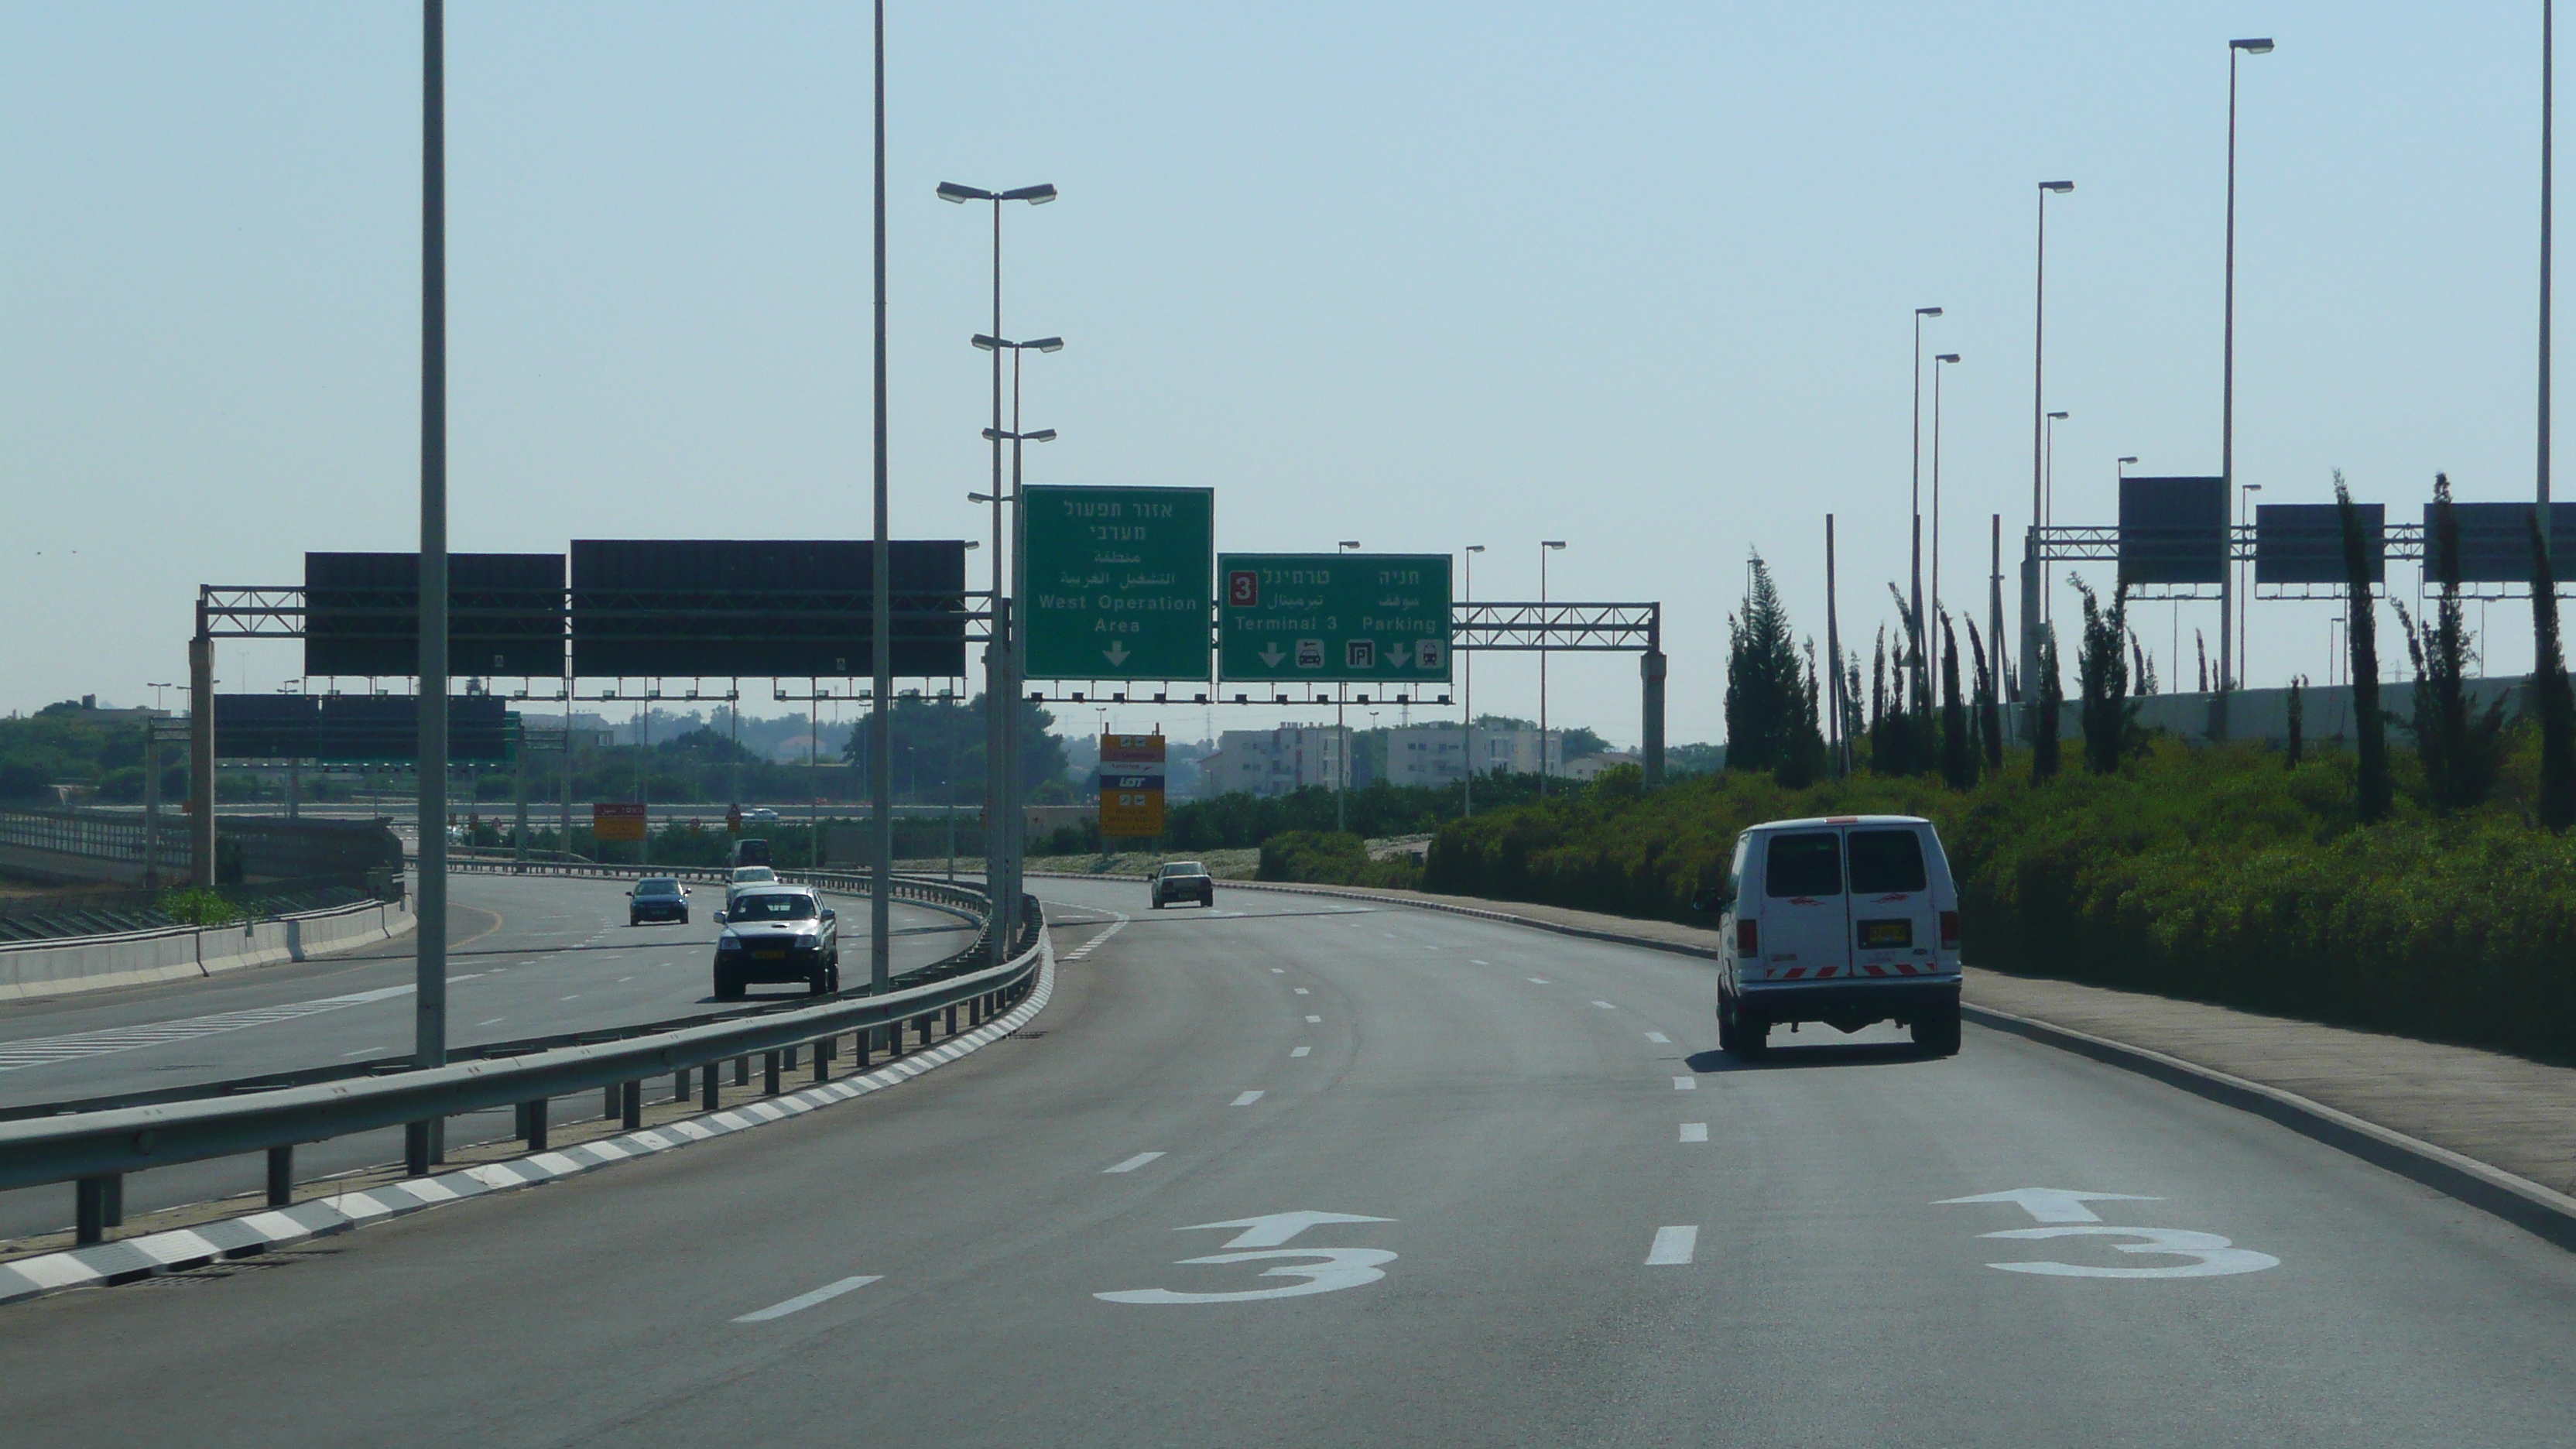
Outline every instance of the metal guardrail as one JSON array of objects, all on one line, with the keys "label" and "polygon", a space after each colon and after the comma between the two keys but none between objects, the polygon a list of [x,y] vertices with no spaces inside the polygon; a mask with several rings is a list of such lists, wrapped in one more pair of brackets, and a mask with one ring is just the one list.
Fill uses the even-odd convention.
[{"label": "metal guardrail", "polygon": [[[729,884],[730,868],[583,864],[529,861],[522,865],[507,852],[450,852],[450,870],[487,874],[559,875],[612,880],[670,878],[692,883]],[[932,877],[900,875],[893,876],[893,897],[956,912],[981,920],[987,907],[984,893]],[[808,885],[843,893],[865,893],[873,888],[872,877],[864,873],[821,870],[776,870],[778,883]]]},{"label": "metal guardrail", "polygon": [[[268,1154],[268,1201],[278,1207],[293,1201],[295,1146],[402,1125],[419,1134],[447,1118],[503,1106],[517,1107],[517,1133],[533,1151],[545,1149],[551,1098],[606,1088],[619,1102],[626,1127],[640,1126],[642,1082],[651,1075],[700,1073],[706,1108],[714,1109],[720,1063],[762,1054],[768,1092],[778,1091],[781,1054],[810,1045],[819,1080],[846,1034],[862,1072],[875,1049],[901,1056],[906,1028],[917,1028],[923,1047],[941,1017],[953,1036],[961,1008],[972,1026],[1000,1013],[1031,990],[1040,959],[1044,922],[1031,898],[1017,950],[993,964],[985,932],[968,948],[898,979],[918,982],[874,997],[849,991],[803,1003],[774,1004],[707,1017],[491,1046],[440,1068],[386,1070],[388,1063],[359,1064],[355,1075],[320,1078],[319,1073],[212,1084],[174,1092],[163,1100],[115,1105],[48,1104],[42,1115],[0,1122],[0,1190],[69,1182],[76,1184],[76,1240],[93,1245],[122,1220],[122,1178],[128,1172],[256,1152]],[[971,899],[980,921],[984,897],[940,882],[912,881],[913,899],[954,909]]]}]

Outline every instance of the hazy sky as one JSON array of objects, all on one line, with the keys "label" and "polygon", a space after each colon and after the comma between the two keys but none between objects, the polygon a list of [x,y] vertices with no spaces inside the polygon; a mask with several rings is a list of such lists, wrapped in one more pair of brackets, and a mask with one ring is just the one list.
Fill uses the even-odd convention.
[{"label": "hazy sky", "polygon": [[[953,1],[891,10],[892,460],[899,535],[982,537],[985,474],[987,213],[936,202],[935,183],[1060,185],[1063,201],[1006,215],[1006,332],[1070,339],[1029,364],[1028,423],[1064,434],[1034,455],[1034,481],[1214,485],[1220,548],[1440,550],[1480,542],[1479,595],[1534,597],[1539,538],[1570,540],[1550,568],[1556,596],[1665,602],[1674,741],[1720,734],[1725,628],[1753,548],[1775,562],[1800,630],[1823,635],[1823,514],[1840,515],[1844,635],[1866,636],[1905,565],[1911,309],[1947,307],[1926,342],[1965,355],[1944,384],[1946,594],[1982,601],[1987,516],[2029,510],[2034,182],[2076,180],[2050,207],[2049,403],[2074,415],[2056,434],[2058,521],[2111,522],[2115,456],[2170,474],[2218,471],[2227,39],[2271,34],[2280,49],[2244,63],[2240,158],[2237,474],[2271,501],[2325,500],[2330,468],[2410,519],[2444,468],[2466,499],[2528,498],[2532,482],[2539,21],[2534,4],[1046,5]],[[297,582],[303,550],[416,547],[418,6],[399,3],[105,5],[6,0],[0,40],[0,711],[90,691],[126,703],[183,674],[195,585]],[[461,550],[559,550],[569,537],[861,536],[869,523],[867,13],[853,4],[450,3],[452,541]],[[1635,740],[1634,656],[1557,662],[1551,713]],[[2326,672],[2328,604],[2257,604],[2250,682]],[[226,645],[222,688],[270,689],[301,665],[292,645]],[[1488,657],[1478,707],[1535,713],[1535,664]],[[2494,609],[2496,671],[2528,667],[2527,607]],[[2168,653],[2173,611],[2139,609],[2150,648]],[[1268,709],[1215,711],[1217,729],[1273,724]]]}]

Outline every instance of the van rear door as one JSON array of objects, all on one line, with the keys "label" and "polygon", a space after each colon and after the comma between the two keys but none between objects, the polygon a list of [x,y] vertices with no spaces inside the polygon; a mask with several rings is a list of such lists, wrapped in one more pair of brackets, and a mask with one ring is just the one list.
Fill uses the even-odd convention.
[{"label": "van rear door", "polygon": [[1854,948],[1853,974],[1873,977],[1908,976],[1938,971],[1939,925],[1926,857],[1925,827],[1908,824],[1871,825],[1855,824],[1847,828],[1847,859]]},{"label": "van rear door", "polygon": [[[1758,905],[1758,973],[1749,973],[1756,980],[1783,981],[1830,979],[1848,975],[1850,917],[1844,885],[1843,832],[1834,827],[1777,831],[1763,842],[1762,898]],[[1740,961],[1740,969],[1756,962]]]}]

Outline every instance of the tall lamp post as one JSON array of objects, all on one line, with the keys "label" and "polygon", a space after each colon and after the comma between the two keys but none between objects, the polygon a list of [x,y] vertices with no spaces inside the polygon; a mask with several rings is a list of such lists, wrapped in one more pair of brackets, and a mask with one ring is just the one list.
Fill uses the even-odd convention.
[{"label": "tall lamp post", "polygon": [[[2046,513],[2044,378],[2045,223],[2048,196],[2071,193],[2075,184],[2070,180],[2038,182],[2034,288],[2033,483],[2032,527],[2022,566],[2022,612],[2021,651],[2025,661],[2036,658],[2043,605],[2038,529],[2044,525]],[[2035,692],[2024,707],[2025,736],[2035,736],[2037,728],[2037,701]]]},{"label": "tall lamp post", "polygon": [[1914,664],[1914,692],[1919,694],[1925,689],[1924,656],[1923,521],[1921,499],[1921,420],[1922,407],[1921,370],[1921,335],[1923,319],[1943,316],[1943,309],[1936,306],[1915,308],[1914,347],[1912,364],[1913,418],[1911,431],[1912,481],[1910,496],[1911,541],[1911,605],[1914,624],[1911,641]]},{"label": "tall lamp post", "polygon": [[[994,348],[992,375],[992,422],[985,435],[993,441],[991,502],[995,512],[993,568],[996,586],[988,656],[988,777],[987,886],[992,895],[996,960],[1004,959],[1017,936],[1019,896],[1018,860],[1022,820],[1014,802],[1018,687],[1015,666],[1021,641],[1000,581],[1017,577],[1019,560],[1003,558],[1006,533],[1003,516],[1005,499],[1002,472],[1002,382],[1000,349]],[[992,208],[992,323],[989,336],[1002,336],[1001,210],[1005,201],[1041,205],[1058,198],[1055,186],[1042,183],[998,192],[944,181],[936,187],[936,196],[951,203],[988,202]]]},{"label": "tall lamp post", "polygon": [[[419,478],[418,790],[415,985],[415,1066],[425,1069],[443,1066],[446,1058],[447,834],[448,541],[447,536],[443,0],[423,0],[420,473]],[[443,1119],[434,1117],[406,1125],[405,1167],[412,1176],[424,1176],[443,1155]],[[202,797],[212,818],[211,780]]]},{"label": "tall lamp post", "polygon": [[1931,572],[1931,615],[1922,621],[1928,639],[1937,646],[1938,635],[1930,630],[1930,624],[1940,616],[1941,455],[1942,407],[1942,369],[1945,364],[1954,365],[1961,361],[1961,355],[1955,352],[1936,355],[1934,371],[1932,449]]},{"label": "tall lamp post", "polygon": [[[2269,54],[2275,47],[2270,38],[2248,38],[2229,41],[2229,77],[2225,271],[2225,299],[2222,422],[2222,475],[2229,490],[2234,488],[2232,460],[2233,414],[2237,91],[2238,59],[2243,54]],[[2222,656],[2217,687],[2222,694],[2231,689],[2234,670],[2233,643],[2233,537],[2228,540],[2229,568],[2222,573]]]},{"label": "tall lamp post", "polygon": [[[1477,770],[1475,743],[1475,717],[1472,701],[1472,650],[1465,659],[1463,686],[1465,725],[1464,741],[1465,755],[1465,773],[1462,785],[1462,815],[1472,817],[1472,782]],[[1465,547],[1466,601],[1471,607],[1473,598],[1472,573],[1475,556],[1488,550],[1484,544]]]},{"label": "tall lamp post", "polygon": [[1550,554],[1568,547],[1565,541],[1542,541],[1540,548],[1541,582],[1540,601],[1542,605],[1540,661],[1541,666],[1540,693],[1541,714],[1538,745],[1539,781],[1539,797],[1544,799],[1549,772],[1548,683],[1549,650],[1546,642],[1552,631],[1546,608],[1548,597],[1548,563]]},{"label": "tall lamp post", "polygon": [[2543,32],[2538,351],[2537,388],[2536,513],[2543,557],[2548,557],[2551,534],[2551,382],[2554,63],[2554,7],[2551,0],[2543,0]]}]

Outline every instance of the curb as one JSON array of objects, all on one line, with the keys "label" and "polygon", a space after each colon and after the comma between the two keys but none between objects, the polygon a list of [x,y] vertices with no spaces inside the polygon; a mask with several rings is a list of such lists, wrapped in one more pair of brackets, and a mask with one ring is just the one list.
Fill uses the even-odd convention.
[{"label": "curb", "polygon": [[111,1285],[251,1255],[302,1239],[332,1235],[460,1201],[573,1177],[615,1164],[756,1128],[894,1086],[1011,1035],[1042,1011],[1052,997],[1055,960],[1051,932],[1043,932],[1040,968],[1028,999],[983,1026],[869,1072],[729,1108],[570,1147],[258,1211],[192,1227],[0,1263],[0,1305],[76,1288]]},{"label": "curb", "polygon": [[[2275,1123],[2493,1215],[2565,1249],[2576,1252],[2576,1199],[2496,1166],[2391,1129],[2293,1093],[2149,1049],[1989,1007],[1962,1004],[1964,1019],[2127,1070]],[[1717,950],[1430,901],[1413,901],[1328,887],[1272,882],[1230,881],[1225,886],[1379,902],[1515,924],[1567,935],[1709,959],[1718,958]],[[1138,877],[1047,872],[1045,878],[1075,880],[1142,880]]]},{"label": "curb", "polygon": [[2300,1095],[2150,1049],[1989,1007],[1963,1004],[1962,1016],[1979,1024],[2143,1075],[2212,1101],[2265,1118],[2333,1148],[2431,1188],[2524,1229],[2563,1248],[2576,1252],[2576,1198],[2463,1154],[2371,1122]]}]

